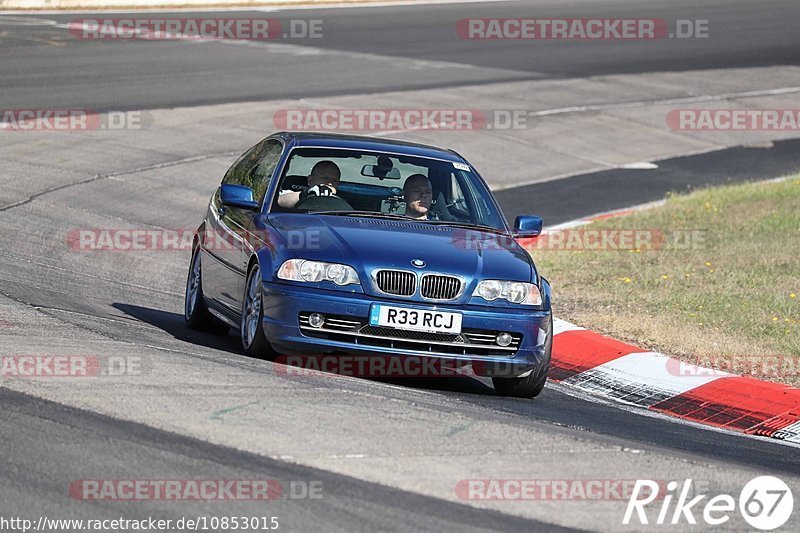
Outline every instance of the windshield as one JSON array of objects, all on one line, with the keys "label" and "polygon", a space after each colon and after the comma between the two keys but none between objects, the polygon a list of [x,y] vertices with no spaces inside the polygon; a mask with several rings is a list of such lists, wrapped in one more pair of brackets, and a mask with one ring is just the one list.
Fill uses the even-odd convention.
[{"label": "windshield", "polygon": [[506,230],[503,219],[487,188],[470,167],[465,164],[426,158],[352,150],[309,148],[294,149],[285,167],[273,204],[273,211],[302,213],[311,212],[333,215],[349,213],[370,216],[403,217],[433,223],[481,226],[501,231]]}]

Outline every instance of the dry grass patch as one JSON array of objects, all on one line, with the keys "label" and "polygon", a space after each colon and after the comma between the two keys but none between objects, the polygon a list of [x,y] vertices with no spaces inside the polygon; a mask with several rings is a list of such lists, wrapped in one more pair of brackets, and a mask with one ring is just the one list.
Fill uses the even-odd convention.
[{"label": "dry grass patch", "polygon": [[[578,230],[605,230],[632,229],[663,237],[661,249],[597,250],[578,249],[560,250],[530,248],[540,272],[552,282],[556,316],[646,348],[669,354],[691,362],[791,384],[800,384],[800,177],[776,183],[754,183],[705,189],[687,195],[670,196],[664,206],[596,223]],[[580,238],[563,242],[576,244]]]}]

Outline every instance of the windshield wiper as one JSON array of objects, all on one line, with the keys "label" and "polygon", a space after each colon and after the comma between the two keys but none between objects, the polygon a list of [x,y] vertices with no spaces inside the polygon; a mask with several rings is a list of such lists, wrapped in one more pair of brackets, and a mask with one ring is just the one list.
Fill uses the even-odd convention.
[{"label": "windshield wiper", "polygon": [[355,210],[351,211],[311,211],[307,214],[340,216],[356,216],[378,218],[387,218],[404,220],[409,221],[413,221],[416,219],[402,215],[390,213],[385,213],[370,211],[364,211]]},{"label": "windshield wiper", "polygon": [[438,225],[450,226],[471,229],[507,235],[507,232],[498,228],[490,226],[456,221],[435,220],[433,221],[427,221],[428,223]]},{"label": "windshield wiper", "polygon": [[495,227],[465,222],[434,220],[423,220],[403,215],[370,211],[365,211],[354,210],[350,211],[311,211],[307,214],[342,216],[356,216],[378,218],[385,218],[403,220],[411,222],[415,222],[436,225],[450,226],[489,232],[506,235],[506,231]]}]

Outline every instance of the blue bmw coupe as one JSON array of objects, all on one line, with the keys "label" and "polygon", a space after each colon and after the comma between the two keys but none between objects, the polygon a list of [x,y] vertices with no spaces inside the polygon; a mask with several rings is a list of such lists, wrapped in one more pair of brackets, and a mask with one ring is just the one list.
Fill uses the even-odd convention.
[{"label": "blue bmw coupe", "polygon": [[510,228],[488,187],[474,168],[455,151],[418,144],[375,138],[328,134],[279,132],[251,147],[232,165],[211,197],[205,217],[196,232],[186,288],[185,317],[188,327],[226,332],[236,327],[246,354],[273,358],[279,354],[398,358],[421,357],[471,366],[480,376],[491,377],[496,391],[502,395],[532,398],[543,390],[549,369],[553,334],[550,287],[516,239],[538,236],[543,220],[534,216],[519,216]]}]

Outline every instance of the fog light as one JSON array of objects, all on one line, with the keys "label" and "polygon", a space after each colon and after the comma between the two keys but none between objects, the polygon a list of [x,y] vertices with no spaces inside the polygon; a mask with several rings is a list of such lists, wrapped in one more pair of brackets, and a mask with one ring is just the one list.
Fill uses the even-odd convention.
[{"label": "fog light", "polygon": [[324,315],[317,313],[313,313],[309,315],[309,325],[315,328],[318,328],[323,326],[325,319]]},{"label": "fog light", "polygon": [[503,332],[496,336],[496,344],[502,347],[506,347],[510,345],[513,339],[510,333]]}]

